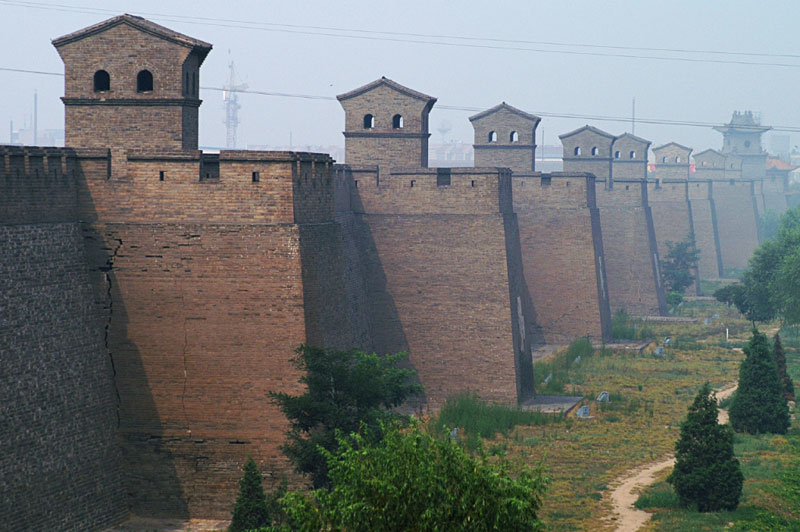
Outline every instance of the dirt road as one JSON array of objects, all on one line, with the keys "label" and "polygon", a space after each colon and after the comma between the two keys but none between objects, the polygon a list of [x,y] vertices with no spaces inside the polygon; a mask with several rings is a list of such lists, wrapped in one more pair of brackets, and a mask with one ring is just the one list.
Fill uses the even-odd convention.
[{"label": "dirt road", "polygon": [[[617,516],[617,532],[634,532],[640,529],[650,518],[652,514],[635,508],[634,504],[638,497],[640,489],[653,483],[657,475],[665,469],[674,465],[675,460],[672,455],[663,460],[649,464],[626,473],[618,480],[619,484],[610,494],[614,512]],[[736,383],[716,393],[717,399],[721,400],[731,395],[736,389]],[[728,422],[728,412],[720,409],[719,416],[719,423],[724,424]]]}]

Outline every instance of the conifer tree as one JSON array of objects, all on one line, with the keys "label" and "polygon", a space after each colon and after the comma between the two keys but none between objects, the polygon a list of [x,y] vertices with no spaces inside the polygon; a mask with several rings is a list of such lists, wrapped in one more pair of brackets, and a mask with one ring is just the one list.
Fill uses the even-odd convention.
[{"label": "conifer tree", "polygon": [[780,336],[776,333],[773,353],[775,362],[778,372],[779,378],[783,387],[784,399],[787,401],[794,401],[795,399],[793,383],[791,377],[787,374],[786,360],[784,351],[781,343]]},{"label": "conifer tree", "polygon": [[699,511],[704,512],[735,509],[738,505],[743,483],[743,477],[738,460],[734,457],[733,440],[733,432],[729,425],[719,425],[717,421],[718,413],[717,400],[710,390],[709,383],[705,383],[689,408],[687,417],[681,426],[680,437],[675,446],[676,454],[676,465],[667,480],[673,487],[682,506],[696,506]]},{"label": "conifer tree", "polygon": [[729,411],[731,425],[735,431],[754,434],[763,433],[774,433],[785,434],[790,424],[789,411],[784,395],[784,387],[779,378],[777,367],[765,335],[753,328],[753,334],[745,349],[746,357],[740,366],[738,387]]},{"label": "conifer tree", "polygon": [[240,487],[234,509],[231,523],[228,532],[242,532],[270,525],[269,513],[267,508],[266,497],[262,484],[262,477],[252,457],[248,457],[243,469],[244,473],[239,482]]}]

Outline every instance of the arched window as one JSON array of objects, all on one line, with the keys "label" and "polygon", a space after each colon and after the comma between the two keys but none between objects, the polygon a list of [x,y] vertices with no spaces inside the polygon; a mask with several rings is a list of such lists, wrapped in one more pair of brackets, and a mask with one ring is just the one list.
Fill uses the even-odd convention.
[{"label": "arched window", "polygon": [[621,157],[621,152],[619,151],[615,151],[614,156],[617,160],[618,159]]},{"label": "arched window", "polygon": [[153,91],[153,77],[151,72],[147,70],[143,70],[138,73],[137,78],[137,92],[149,92]]},{"label": "arched window", "polygon": [[636,157],[636,152],[634,151],[630,151],[629,154],[629,158],[631,159],[635,159]]},{"label": "arched window", "polygon": [[375,119],[373,115],[371,114],[366,114],[365,116],[364,114],[363,125],[364,129],[373,129],[375,126]]},{"label": "arched window", "polygon": [[574,155],[577,156],[581,155],[581,148],[578,146],[576,146],[573,151]]},{"label": "arched window", "polygon": [[496,131],[490,131],[488,135],[488,141],[491,142],[497,142],[497,135]]},{"label": "arched window", "polygon": [[110,89],[110,77],[108,73],[104,70],[98,70],[94,75],[94,92],[109,91]]},{"label": "arched window", "polygon": [[509,139],[511,143],[515,143],[519,142],[519,136],[517,132],[516,131],[512,131],[510,134],[510,138]]},{"label": "arched window", "polygon": [[403,118],[400,114],[396,114],[393,118],[393,128],[396,129],[400,129],[404,127],[404,122]]},{"label": "arched window", "polygon": [[665,156],[663,156],[662,159],[662,163],[666,163],[668,162],[668,158]]},{"label": "arched window", "polygon": [[679,163],[681,162],[681,158],[678,156],[676,156],[675,159],[675,163]]},{"label": "arched window", "polygon": [[592,147],[591,152],[591,153],[593,156],[597,156],[599,153],[599,151],[597,147]]},{"label": "arched window", "polygon": [[707,167],[707,161],[702,161],[701,166],[705,167],[706,165]]},{"label": "arched window", "polygon": [[731,163],[730,168],[733,169],[734,167],[734,163]]}]

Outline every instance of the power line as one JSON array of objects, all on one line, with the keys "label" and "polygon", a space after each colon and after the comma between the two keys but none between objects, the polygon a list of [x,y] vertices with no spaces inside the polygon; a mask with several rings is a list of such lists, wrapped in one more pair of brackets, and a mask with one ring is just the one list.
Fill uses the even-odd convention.
[{"label": "power line", "polygon": [[[224,87],[200,86],[201,90],[224,92],[232,92],[265,96],[312,100],[336,101],[335,97],[329,96],[248,89],[233,89]],[[532,111],[536,116],[551,118],[574,119],[597,121],[630,122],[631,117],[600,115],[593,115],[569,113],[557,113]],[[642,118],[637,117],[636,121],[643,124],[710,128],[725,125],[715,122],[708,122],[651,118]],[[436,109],[442,110],[466,112],[480,112],[487,108],[467,106],[437,105]],[[0,67],[0,71],[37,74],[53,76],[64,76],[60,73],[23,69]],[[788,132],[800,132],[800,127],[788,126],[772,126],[771,131]],[[743,125],[736,127],[745,128],[749,126]]]},{"label": "power line", "polygon": [[[800,58],[798,54],[777,54],[762,52],[734,52],[715,50],[696,50],[686,49],[601,45],[585,43],[569,43],[549,41],[537,41],[396,32],[270,23],[203,17],[142,12],[141,14],[161,20],[211,26],[282,33],[341,38],[429,45],[451,47],[476,48],[503,51],[515,51],[554,54],[635,59],[758,66],[768,66],[788,68],[800,68],[800,64],[686,57],[675,57],[652,55],[640,55],[629,53],[611,53],[570,50],[558,50],[517,46],[506,46],[505,44],[530,44],[552,46],[639,51],[652,51],[690,54],[706,54],[734,56]],[[114,14],[118,12],[109,9],[78,7],[61,4],[6,0],[0,0],[0,4],[19,7],[97,14]],[[477,44],[483,42],[503,43],[504,45],[492,44]],[[465,42],[447,42],[446,39],[463,41]],[[421,39],[445,39],[443,40],[419,40]]]}]

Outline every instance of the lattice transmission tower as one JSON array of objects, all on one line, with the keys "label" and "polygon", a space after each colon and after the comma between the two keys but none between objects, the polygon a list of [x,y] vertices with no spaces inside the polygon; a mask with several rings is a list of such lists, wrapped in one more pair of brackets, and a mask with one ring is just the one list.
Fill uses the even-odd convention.
[{"label": "lattice transmission tower", "polygon": [[224,122],[226,129],[226,148],[234,150],[237,146],[237,131],[239,124],[239,111],[241,107],[238,100],[238,95],[237,91],[247,89],[247,83],[237,84],[236,79],[234,62],[230,59],[229,64],[229,79],[227,83],[223,88],[223,98],[225,114]]}]

